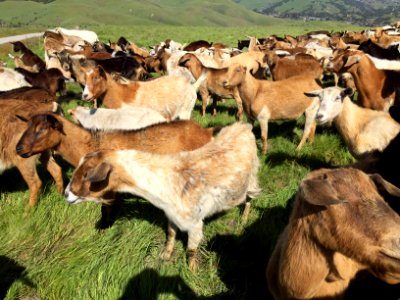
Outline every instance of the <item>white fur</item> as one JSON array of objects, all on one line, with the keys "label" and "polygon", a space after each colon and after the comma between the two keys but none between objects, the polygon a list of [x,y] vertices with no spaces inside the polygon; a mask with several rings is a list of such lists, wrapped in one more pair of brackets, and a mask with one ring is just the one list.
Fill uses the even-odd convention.
[{"label": "white fur", "polygon": [[92,44],[99,40],[97,35],[95,32],[87,30],[78,30],[68,29],[60,27],[57,27],[55,30],[56,32],[61,33],[67,35],[73,36],[77,36],[88,42]]},{"label": "white fur", "polygon": [[14,70],[9,68],[1,67],[0,70],[0,91],[6,91],[18,88],[27,86],[31,86],[25,79],[23,75],[18,72]]},{"label": "white fur", "polygon": [[400,61],[396,60],[393,60],[381,59],[371,56],[367,54],[368,58],[372,61],[377,69],[390,70],[400,71]]},{"label": "white fur", "polygon": [[155,124],[168,121],[160,113],[152,109],[144,107],[137,107],[129,106],[129,107],[118,109],[111,109],[105,108],[91,109],[83,107],[77,107],[71,110],[74,119],[85,128],[89,129],[112,130],[134,130],[146,127]]}]

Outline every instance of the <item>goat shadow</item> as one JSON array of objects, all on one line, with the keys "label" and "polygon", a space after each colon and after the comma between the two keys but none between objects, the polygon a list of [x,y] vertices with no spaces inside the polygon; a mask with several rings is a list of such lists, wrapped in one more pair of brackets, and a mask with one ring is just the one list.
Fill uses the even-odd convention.
[{"label": "goat shadow", "polygon": [[305,167],[309,167],[312,171],[320,168],[334,168],[335,166],[329,163],[322,159],[320,159],[312,155],[305,153],[298,153],[298,155],[291,155],[286,152],[280,151],[275,151],[277,152],[272,152],[267,155],[265,160],[271,168],[282,165],[286,161],[294,161],[299,164]]},{"label": "goat shadow", "polygon": [[21,280],[27,285],[34,288],[34,284],[27,277],[25,273],[26,268],[18,263],[14,260],[0,254],[0,299],[5,299],[7,292],[13,283],[13,282],[17,280]]},{"label": "goat shadow", "polygon": [[[236,105],[233,106],[227,105],[226,103],[222,103],[222,101],[217,101],[216,104],[216,108],[217,114],[221,114],[225,112],[230,116],[236,116],[238,110]],[[206,107],[206,114],[210,114],[212,118],[213,110],[212,99],[209,104]],[[200,103],[196,101],[196,103],[194,109],[196,111],[202,112],[202,105],[200,100]]]},{"label": "goat shadow", "polygon": [[218,268],[219,272],[219,276],[229,291],[220,298],[231,299],[274,299],[268,290],[266,279],[266,267],[270,256],[274,248],[277,238],[287,224],[295,195],[293,195],[287,202],[285,207],[281,206],[277,206],[266,209],[255,207],[251,208],[258,210],[261,216],[253,223],[244,229],[242,234],[238,235],[217,235],[208,242],[208,250],[217,252],[219,264]]},{"label": "goat shadow", "polygon": [[217,296],[205,297],[199,297],[186,283],[180,276],[160,276],[157,270],[147,268],[133,278],[131,278],[126,286],[123,295],[117,300],[144,299],[158,299],[160,294],[173,294],[175,299],[185,300],[216,299],[221,299]]},{"label": "goat shadow", "polygon": [[[151,269],[146,269],[129,280],[122,296],[117,300],[134,299],[157,299],[160,294],[167,293],[172,294],[178,299],[212,300],[217,299],[273,299],[269,293],[266,284],[265,273],[268,257],[272,252],[276,239],[286,224],[294,197],[294,195],[289,201],[286,207],[274,207],[267,210],[263,210],[262,215],[255,223],[245,228],[243,233],[238,236],[234,235],[217,235],[208,242],[206,248],[210,251],[216,251],[219,257],[219,275],[229,291],[211,296],[198,296],[180,276],[160,276],[157,270]],[[137,207],[133,210],[138,212],[139,216],[132,212],[129,217],[145,217],[140,215],[144,210]],[[206,219],[210,221],[220,215]],[[167,226],[166,222],[157,225]],[[150,209],[149,216],[154,216]],[[152,220],[160,220],[158,217]]]}]

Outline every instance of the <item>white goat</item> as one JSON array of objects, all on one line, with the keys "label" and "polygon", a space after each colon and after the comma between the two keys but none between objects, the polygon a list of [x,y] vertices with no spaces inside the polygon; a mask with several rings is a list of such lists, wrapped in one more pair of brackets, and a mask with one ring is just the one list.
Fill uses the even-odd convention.
[{"label": "white goat", "polygon": [[[93,201],[102,202],[103,195],[110,191],[131,193],[143,197],[157,207],[163,210],[169,220],[168,236],[164,258],[169,259],[172,253],[175,241],[176,227],[183,231],[188,231],[188,244],[189,266],[190,270],[194,270],[196,266],[196,256],[197,248],[203,236],[203,220],[207,217],[219,212],[229,209],[245,202],[247,196],[254,197],[260,192],[257,176],[259,164],[255,139],[249,124],[236,123],[222,129],[219,135],[202,147],[193,151],[168,155],[161,155],[133,150],[108,150],[91,153],[87,155],[82,159],[65,191],[65,198],[70,203],[77,203],[85,201]],[[243,216],[245,221],[251,204],[247,202]],[[92,183],[96,185],[95,189],[91,187]]]},{"label": "white goat", "polygon": [[99,108],[95,109],[91,109],[79,106],[68,111],[76,122],[82,125],[85,129],[110,130],[135,130],[159,123],[168,121],[160,113],[152,109],[145,107],[129,107],[118,109]]},{"label": "white goat", "polygon": [[93,44],[97,41],[99,41],[97,34],[95,32],[87,30],[77,30],[68,29],[60,27],[56,27],[54,31],[58,33],[62,33],[62,34],[71,36],[75,36],[79,37],[88,42],[91,44]]},{"label": "white goat", "polygon": [[27,86],[31,86],[25,79],[25,77],[20,73],[10,68],[0,67],[0,91],[6,91],[18,88]]},{"label": "white goat", "polygon": [[391,118],[388,112],[373,110],[361,107],[352,102],[349,97],[353,94],[353,90],[349,88],[343,90],[338,87],[330,87],[305,93],[309,97],[319,97],[321,103],[316,118],[318,124],[324,124],[333,121],[337,129],[343,138],[351,153],[355,158],[359,159],[372,154],[375,150],[382,151],[389,143],[400,131],[400,124]]}]

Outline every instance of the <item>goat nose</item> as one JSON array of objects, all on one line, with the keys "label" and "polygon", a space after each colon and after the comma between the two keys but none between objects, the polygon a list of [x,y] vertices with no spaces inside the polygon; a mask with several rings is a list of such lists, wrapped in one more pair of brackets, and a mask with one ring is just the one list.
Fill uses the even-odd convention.
[{"label": "goat nose", "polygon": [[317,122],[318,121],[322,119],[323,119],[323,114],[317,114],[316,117]]},{"label": "goat nose", "polygon": [[89,94],[82,94],[82,99],[87,99],[88,95]]},{"label": "goat nose", "polygon": [[222,82],[223,86],[227,86],[228,85],[228,81],[226,80],[225,80]]},{"label": "goat nose", "polygon": [[23,147],[22,145],[17,145],[16,148],[16,152],[18,153],[22,151]]}]

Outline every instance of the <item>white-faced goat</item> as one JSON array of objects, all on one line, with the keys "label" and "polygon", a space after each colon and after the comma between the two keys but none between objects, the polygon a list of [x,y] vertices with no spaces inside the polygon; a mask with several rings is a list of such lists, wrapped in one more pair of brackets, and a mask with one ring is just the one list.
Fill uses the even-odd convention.
[{"label": "white-faced goat", "polygon": [[[195,270],[197,248],[203,236],[203,220],[207,217],[221,211],[229,209],[245,202],[247,197],[252,198],[259,193],[257,174],[259,163],[255,141],[250,125],[246,124],[235,123],[222,129],[218,136],[202,147],[193,151],[174,154],[160,155],[134,150],[105,150],[88,154],[82,159],[65,191],[66,200],[70,203],[78,203],[84,201],[92,201],[103,202],[104,195],[112,191],[117,192],[127,192],[143,197],[157,207],[163,210],[169,220],[168,237],[163,257],[168,260],[172,253],[175,241],[176,229],[188,232],[188,246],[189,266],[190,270]],[[247,202],[243,216],[245,222],[251,203]]]},{"label": "white-faced goat", "polygon": [[388,112],[374,110],[362,107],[352,102],[349,96],[353,95],[353,90],[349,88],[343,89],[336,87],[330,87],[305,93],[309,97],[319,97],[320,103],[316,118],[318,124],[325,124],[333,121],[335,125],[345,142],[349,150],[354,157],[358,159],[365,158],[376,151],[382,151],[389,143],[400,131],[400,124],[391,118]]}]

